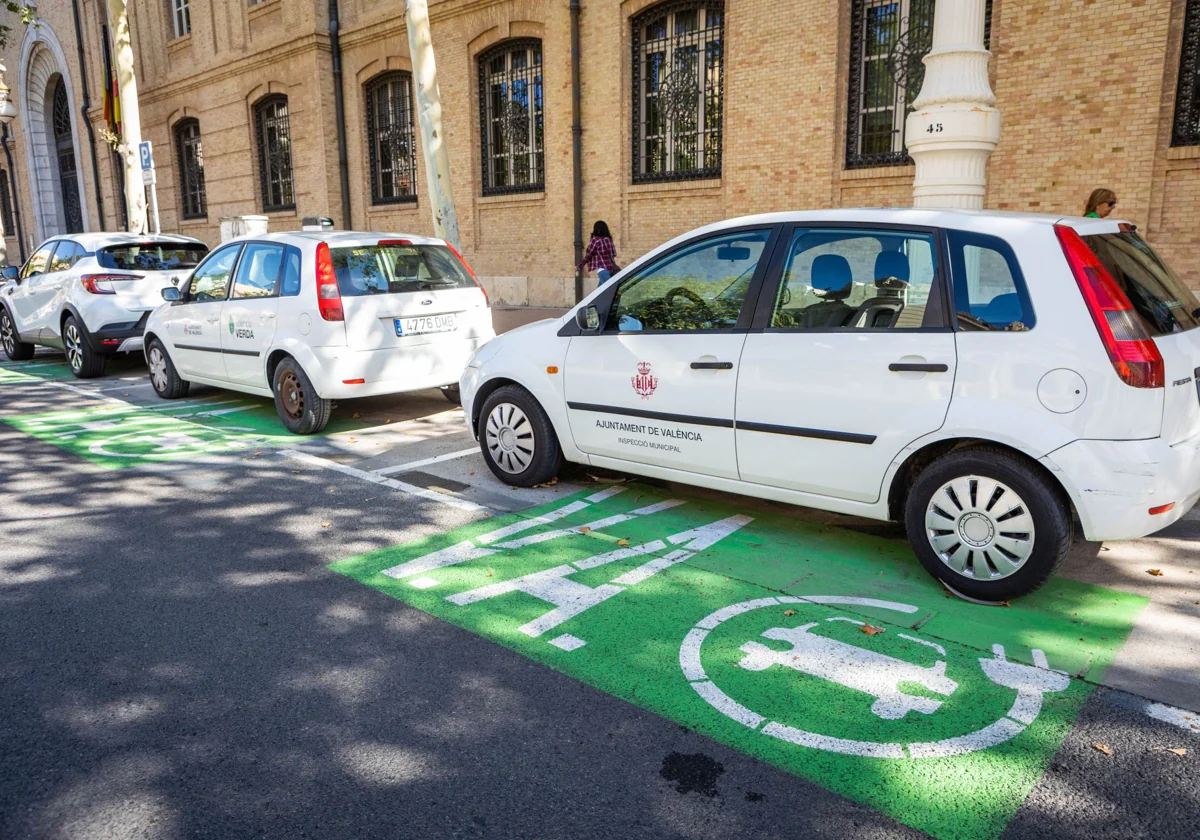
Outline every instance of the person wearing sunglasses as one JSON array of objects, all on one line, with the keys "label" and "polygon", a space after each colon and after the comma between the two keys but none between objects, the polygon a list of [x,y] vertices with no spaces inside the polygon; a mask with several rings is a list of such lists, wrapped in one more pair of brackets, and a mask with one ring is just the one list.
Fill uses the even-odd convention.
[{"label": "person wearing sunglasses", "polygon": [[1092,192],[1088,199],[1084,214],[1085,217],[1100,218],[1107,218],[1117,206],[1117,196],[1113,191],[1105,188],[1098,188]]}]

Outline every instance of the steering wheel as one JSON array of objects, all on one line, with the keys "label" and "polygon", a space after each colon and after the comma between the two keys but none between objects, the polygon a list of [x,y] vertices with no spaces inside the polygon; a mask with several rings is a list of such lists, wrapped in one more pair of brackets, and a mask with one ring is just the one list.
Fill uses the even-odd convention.
[{"label": "steering wheel", "polygon": [[674,299],[677,297],[683,297],[697,307],[699,314],[703,315],[703,320],[712,320],[713,314],[707,303],[694,292],[686,287],[675,287],[666,293],[663,298],[664,302],[668,308],[674,308]]}]

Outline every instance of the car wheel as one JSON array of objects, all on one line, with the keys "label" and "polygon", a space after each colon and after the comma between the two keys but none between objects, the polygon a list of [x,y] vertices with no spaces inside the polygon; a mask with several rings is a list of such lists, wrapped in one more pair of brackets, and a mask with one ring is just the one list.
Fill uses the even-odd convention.
[{"label": "car wheel", "polygon": [[1000,601],[1029,594],[1047,582],[1065,558],[1070,547],[1073,531],[1070,510],[1058,487],[1025,459],[1000,448],[982,446],[959,450],[935,460],[918,475],[909,492],[905,510],[908,537],[920,561],[931,574],[965,596],[987,601]]},{"label": "car wheel", "polygon": [[150,343],[147,358],[151,383],[157,395],[163,399],[172,400],[184,397],[188,394],[191,384],[180,377],[173,363],[159,339],[154,339]]},{"label": "car wheel", "polygon": [[7,309],[0,307],[0,342],[8,359],[15,361],[25,361],[32,358],[36,350],[35,345],[21,341],[18,336],[14,323]]},{"label": "car wheel", "polygon": [[557,475],[563,463],[562,452],[551,421],[536,399],[523,387],[508,385],[495,390],[484,402],[480,415],[480,443],[484,458],[492,472],[502,481],[513,486],[528,487],[546,482]]},{"label": "car wheel", "polygon": [[440,390],[443,396],[452,404],[461,406],[461,395],[459,387],[456,385],[442,387]]},{"label": "car wheel", "polygon": [[281,421],[290,432],[303,435],[319,433],[326,425],[331,415],[332,401],[319,397],[310,379],[295,359],[289,357],[281,361],[276,368],[273,379],[274,400]]},{"label": "car wheel", "polygon": [[92,350],[87,340],[86,330],[73,315],[67,317],[63,324],[63,345],[71,371],[77,378],[84,379],[94,378],[103,375],[106,361],[104,356]]}]

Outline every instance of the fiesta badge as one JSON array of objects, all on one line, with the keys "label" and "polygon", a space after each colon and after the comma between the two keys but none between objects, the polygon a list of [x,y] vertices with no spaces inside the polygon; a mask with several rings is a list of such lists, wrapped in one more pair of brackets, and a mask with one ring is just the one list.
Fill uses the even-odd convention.
[{"label": "fiesta badge", "polygon": [[653,394],[657,387],[659,379],[651,374],[651,364],[647,362],[640,362],[637,367],[638,374],[631,378],[632,387],[643,399],[647,399]]}]

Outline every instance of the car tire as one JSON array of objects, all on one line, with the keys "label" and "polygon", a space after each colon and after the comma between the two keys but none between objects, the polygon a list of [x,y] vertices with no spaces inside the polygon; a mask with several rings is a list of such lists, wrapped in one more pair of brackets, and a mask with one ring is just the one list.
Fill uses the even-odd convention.
[{"label": "car tire", "polygon": [[1059,487],[1027,460],[1000,447],[980,446],[957,450],[935,460],[919,473],[910,489],[905,508],[905,521],[910,542],[925,570],[957,592],[981,601],[998,602],[1033,593],[1052,577],[1068,553],[1074,532],[1070,509]]},{"label": "car tire", "polygon": [[74,315],[69,315],[63,322],[62,333],[63,345],[72,374],[78,379],[89,379],[102,376],[105,370],[106,358],[92,349],[89,343],[86,329]]},{"label": "car tire", "polygon": [[440,390],[443,396],[451,403],[455,405],[461,406],[461,393],[459,387],[456,385],[442,387]]},{"label": "car tire", "polygon": [[278,364],[273,375],[273,393],[278,414],[285,427],[294,434],[303,435],[315,434],[323,430],[331,417],[332,401],[320,397],[307,374],[295,359],[287,357]]},{"label": "car tire", "polygon": [[485,400],[479,416],[479,441],[484,458],[492,472],[503,482],[512,486],[529,487],[547,482],[558,474],[563,462],[562,451],[554,428],[547,414],[533,395],[520,386],[508,385],[495,390]]},{"label": "car tire", "polygon": [[152,387],[160,398],[168,400],[178,399],[187,396],[190,389],[190,383],[180,377],[164,346],[158,339],[151,339],[147,353],[147,360]]},{"label": "car tire", "polygon": [[0,342],[8,359],[12,361],[26,361],[32,358],[36,349],[35,345],[20,341],[15,325],[10,314],[6,308],[0,306]]}]

